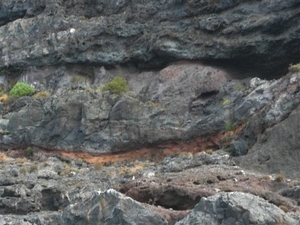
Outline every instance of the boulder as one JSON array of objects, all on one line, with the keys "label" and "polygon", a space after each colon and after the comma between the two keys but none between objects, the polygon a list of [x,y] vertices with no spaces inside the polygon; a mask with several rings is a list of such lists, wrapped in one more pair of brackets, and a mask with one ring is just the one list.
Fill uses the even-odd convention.
[{"label": "boulder", "polygon": [[255,145],[249,150],[248,154],[239,158],[235,160],[238,164],[246,168],[250,168],[259,171],[267,173],[276,174],[282,173],[288,177],[294,178],[298,178],[299,176],[298,172],[300,168],[299,162],[300,158],[300,154],[299,149],[300,146],[299,125],[296,121],[300,118],[300,107],[297,107],[286,119],[272,127],[268,128],[261,136]]},{"label": "boulder", "polygon": [[230,151],[232,156],[242,156],[247,154],[248,150],[247,143],[243,140],[239,140],[235,141],[232,141],[230,144]]},{"label": "boulder", "polygon": [[[141,84],[136,86],[143,88],[141,90],[137,90],[142,99],[146,101],[151,101],[159,103],[167,109],[170,113],[177,115],[183,115],[194,111],[199,117],[200,109],[215,97],[219,92],[222,86],[231,76],[223,69],[197,63],[177,62],[177,63],[169,66],[163,69],[157,74],[152,74],[148,76],[156,77],[143,86]],[[143,73],[131,80],[143,82],[145,77]],[[139,76],[144,77],[139,80]]]},{"label": "boulder", "polygon": [[266,224],[275,225],[279,224],[286,225],[292,225],[296,224],[296,221],[285,213],[281,209],[261,198],[248,193],[234,192],[230,192],[228,193],[220,193],[208,198],[203,197],[195,207],[193,211],[182,220],[176,223],[176,225],[184,225],[188,224],[193,225],[199,224],[204,225],[227,225],[250,224],[257,225]]},{"label": "boulder", "polygon": [[75,220],[77,225],[94,225],[101,224],[105,225],[118,224],[140,224],[167,225],[167,222],[157,213],[151,211],[142,206],[141,204],[135,201],[130,198],[123,195],[112,189],[110,189],[104,192],[96,192],[91,198],[84,201],[84,202],[73,204],[67,207],[62,213],[61,220],[58,224],[65,225],[73,224]]}]

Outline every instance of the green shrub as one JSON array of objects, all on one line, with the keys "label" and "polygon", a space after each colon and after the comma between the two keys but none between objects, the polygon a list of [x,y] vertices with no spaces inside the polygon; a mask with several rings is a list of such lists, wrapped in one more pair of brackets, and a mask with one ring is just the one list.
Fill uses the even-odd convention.
[{"label": "green shrub", "polygon": [[222,99],[221,103],[220,101],[221,106],[223,106],[227,105],[231,103],[229,99],[223,98],[225,99]]},{"label": "green shrub", "polygon": [[117,76],[119,77],[116,77],[111,81],[103,86],[102,91],[109,91],[114,94],[120,94],[124,92],[128,92],[129,90],[126,80],[124,78]]},{"label": "green shrub", "polygon": [[28,96],[32,95],[35,91],[35,89],[28,84],[21,82],[19,82],[10,90],[9,95],[12,96],[17,96],[19,97],[24,96]]},{"label": "green shrub", "polygon": [[227,123],[225,126],[225,132],[227,132],[235,130],[235,128],[236,128],[234,124],[230,123]]},{"label": "green shrub", "polygon": [[31,158],[33,155],[33,149],[31,147],[27,147],[24,152],[24,156],[27,158]]}]

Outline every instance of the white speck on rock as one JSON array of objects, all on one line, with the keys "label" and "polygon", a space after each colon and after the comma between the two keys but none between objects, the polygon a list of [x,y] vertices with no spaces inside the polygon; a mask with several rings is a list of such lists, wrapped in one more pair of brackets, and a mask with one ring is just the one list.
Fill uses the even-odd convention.
[{"label": "white speck on rock", "polygon": [[154,177],[155,176],[155,172],[149,172],[144,175],[148,178]]},{"label": "white speck on rock", "polygon": [[296,83],[297,81],[297,76],[296,78],[295,76],[290,79],[290,84]]}]

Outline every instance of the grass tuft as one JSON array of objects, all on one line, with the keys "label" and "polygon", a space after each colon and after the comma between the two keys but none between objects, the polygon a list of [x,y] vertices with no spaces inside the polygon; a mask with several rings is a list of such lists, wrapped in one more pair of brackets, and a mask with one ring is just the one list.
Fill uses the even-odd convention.
[{"label": "grass tuft", "polygon": [[290,64],[289,68],[288,69],[289,71],[293,73],[298,72],[300,71],[300,63],[296,64]]}]

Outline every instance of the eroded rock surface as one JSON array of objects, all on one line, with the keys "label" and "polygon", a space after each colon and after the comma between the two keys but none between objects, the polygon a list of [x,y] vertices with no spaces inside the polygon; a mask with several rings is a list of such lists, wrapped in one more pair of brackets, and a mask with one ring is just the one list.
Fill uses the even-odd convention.
[{"label": "eroded rock surface", "polygon": [[184,219],[175,225],[183,225],[187,224],[196,225],[196,224],[211,225],[230,224],[234,225],[241,224],[254,224],[252,225],[267,224],[274,225],[278,224],[287,225],[291,225],[296,223],[296,221],[285,214],[282,210],[275,206],[267,202],[263,199],[258,197],[251,194],[236,192],[231,192],[225,193],[218,194],[212,197],[206,198],[202,198],[200,202],[190,214]]},{"label": "eroded rock surface", "polygon": [[[70,224],[75,221],[79,224],[97,224],[101,223],[132,224],[165,224],[174,225],[178,220],[182,224],[192,224],[191,218],[198,212],[199,204],[215,204],[218,209],[221,198],[228,203],[228,210],[233,213],[237,211],[236,221],[239,221],[241,213],[243,218],[252,221],[281,221],[280,218],[285,218],[287,223],[300,219],[298,203],[297,187],[300,183],[296,180],[276,180],[276,176],[250,172],[233,165],[232,161],[225,152],[219,151],[209,154],[205,153],[191,154],[177,154],[166,157],[162,162],[153,162],[149,160],[97,163],[92,166],[80,160],[76,160],[56,155],[46,154],[35,150],[30,160],[21,157],[24,152],[20,151],[6,153],[12,157],[8,157],[1,152],[0,189],[0,223],[5,224],[47,224],[51,225],[62,224]],[[261,216],[252,217],[252,210],[260,203]],[[232,196],[227,193],[237,192],[251,193],[252,204],[246,206],[251,194],[240,194]],[[201,207],[201,212],[213,220],[212,212]],[[276,206],[284,209],[286,213],[279,210]],[[123,194],[113,190],[105,191],[112,188],[123,193]],[[224,217],[224,221],[230,218]],[[243,207],[242,212],[238,211]]]},{"label": "eroded rock surface", "polygon": [[300,119],[299,110],[300,110],[298,106],[289,116],[289,117],[281,122],[270,128],[265,131],[260,139],[251,149],[246,156],[241,157],[236,160],[239,164],[245,167],[250,168],[261,171],[271,173],[283,173],[295,178],[299,176],[298,172],[300,168],[299,162],[300,158],[299,145],[299,124],[296,122]]},{"label": "eroded rock surface", "polygon": [[[231,130],[240,125],[245,127],[240,136],[236,136],[231,143],[216,141],[216,149],[231,147],[232,155],[236,156],[245,155],[266,129],[285,119],[297,106],[300,100],[299,95],[299,73],[290,73],[281,79],[268,81],[255,78],[244,80],[231,80],[229,73],[217,67],[211,67],[195,63],[193,64],[175,64],[157,72],[139,73],[131,75],[128,71],[124,74],[132,91],[121,95],[116,95],[99,91],[98,87],[105,83],[105,79],[95,86],[89,83],[85,88],[79,84],[67,82],[63,85],[58,84],[53,87],[53,94],[46,98],[39,98],[25,97],[17,99],[11,99],[2,104],[2,121],[3,131],[0,135],[1,149],[14,148],[18,146],[35,146],[50,149],[63,149],[71,151],[81,151],[95,153],[105,153],[119,151],[177,140],[190,140],[197,137],[210,135]],[[54,79],[63,78],[67,80],[69,76],[67,71]],[[107,70],[108,77],[113,77],[115,72]],[[41,83],[48,90],[47,82]]]},{"label": "eroded rock surface", "polygon": [[[297,196],[287,193],[291,193],[289,185],[285,184],[281,181],[276,181],[274,176],[272,177],[265,174],[256,175],[252,172],[243,170],[239,167],[233,166],[233,162],[229,159],[228,155],[216,154],[211,155],[204,153],[199,154],[174,157],[166,157],[160,164],[160,172],[156,173],[145,173],[145,176],[122,185],[120,191],[133,198],[141,202],[149,203],[162,206],[178,210],[189,209],[193,209],[196,203],[204,197],[212,196],[220,192],[240,191],[253,194],[261,197],[279,206],[284,206],[291,209],[295,209],[298,201],[297,197],[289,199],[283,197],[281,193],[286,193],[285,196]],[[179,165],[185,165],[185,168]]]},{"label": "eroded rock surface", "polygon": [[[298,131],[300,76],[299,71],[293,71],[284,76],[288,65],[299,59],[299,0],[189,1],[120,1],[26,0],[22,1],[2,0],[0,6],[0,93],[8,92],[17,81],[23,81],[35,87],[38,93],[45,90],[44,97],[26,97],[16,98],[3,95],[0,99],[0,150],[5,150],[10,157],[0,153],[0,224],[11,224],[106,224],[295,224],[299,219],[299,154]],[[117,95],[102,91],[102,86],[117,76],[125,77],[132,92]],[[276,80],[262,80],[253,76],[268,77],[282,77]],[[246,168],[260,170],[263,174],[242,169],[235,164]],[[52,154],[57,152],[73,157],[72,159]],[[94,163],[93,167],[78,158]],[[97,154],[95,158],[88,153]]]},{"label": "eroded rock surface", "polygon": [[60,224],[65,224],[67,225],[76,221],[76,224],[81,225],[95,225],[100,223],[104,225],[117,224],[144,224],[163,225],[167,225],[167,223],[159,214],[152,211],[148,210],[140,204],[131,199],[123,195],[112,189],[102,192],[97,193],[89,199],[82,203],[71,205],[64,210]]},{"label": "eroded rock surface", "polygon": [[4,0],[1,5],[0,50],[1,48],[0,68],[25,68],[31,66],[41,66],[68,63],[83,63],[107,65],[114,65],[122,63],[134,62],[141,67],[149,67],[160,66],[170,61],[181,59],[199,59],[221,61],[238,66],[244,67],[265,73],[269,71],[276,73],[286,70],[288,64],[298,59],[299,34],[299,5],[297,0],[229,1],[197,1],[193,0],[185,1],[112,1],[108,0],[100,1],[82,1],[78,2],[53,0],[48,1],[18,1]]}]

